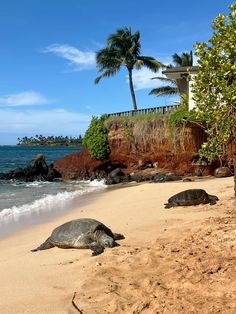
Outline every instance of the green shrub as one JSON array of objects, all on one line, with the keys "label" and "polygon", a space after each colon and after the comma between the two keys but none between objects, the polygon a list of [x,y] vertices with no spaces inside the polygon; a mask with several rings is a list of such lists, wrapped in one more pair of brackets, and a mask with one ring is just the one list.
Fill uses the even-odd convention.
[{"label": "green shrub", "polygon": [[128,125],[129,124],[124,122],[122,125],[123,133],[123,134],[127,141],[131,142],[133,139],[133,135],[132,128]]},{"label": "green shrub", "polygon": [[104,122],[107,118],[107,115],[103,115],[99,118],[93,116],[89,126],[87,130],[83,139],[83,145],[86,146],[89,151],[92,155],[94,157],[99,160],[106,160],[109,154],[108,135],[108,131],[106,127],[105,126]]},{"label": "green shrub", "polygon": [[187,123],[189,122],[193,122],[197,120],[195,111],[188,111],[188,96],[187,94],[183,94],[182,96],[181,94],[180,106],[171,112],[168,116],[167,125],[170,135],[173,135],[174,128],[179,126],[183,126]]}]

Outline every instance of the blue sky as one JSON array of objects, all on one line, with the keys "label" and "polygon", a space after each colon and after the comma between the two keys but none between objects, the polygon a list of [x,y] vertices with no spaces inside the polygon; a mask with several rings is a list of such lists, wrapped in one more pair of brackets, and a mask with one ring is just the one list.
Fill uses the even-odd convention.
[{"label": "blue sky", "polygon": [[[84,133],[89,124],[92,115],[122,111],[131,110],[132,106],[126,70],[122,70],[114,77],[102,79],[98,85],[93,84],[97,74],[95,60],[95,52],[105,46],[108,35],[125,26],[131,27],[134,32],[139,30],[141,34],[141,54],[151,56],[167,64],[171,62],[171,55],[176,52],[180,54],[185,51],[190,51],[196,41],[207,41],[211,35],[211,21],[220,13],[228,13],[228,6],[234,1],[220,0],[177,1],[171,0],[162,1],[152,0],[141,1],[137,0],[20,0],[0,0],[0,36],[1,40],[0,51],[0,144],[15,144],[18,137],[40,134],[47,135],[68,135],[77,136]],[[138,72],[134,72],[134,82],[138,107],[144,108],[170,104],[177,99],[165,98],[158,98],[147,95],[151,89],[160,85],[157,81],[149,79],[154,75],[144,68]]]}]

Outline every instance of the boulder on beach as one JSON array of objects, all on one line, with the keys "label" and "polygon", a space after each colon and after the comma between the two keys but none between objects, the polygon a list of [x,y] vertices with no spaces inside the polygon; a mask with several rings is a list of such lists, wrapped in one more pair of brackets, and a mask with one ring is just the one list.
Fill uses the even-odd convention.
[{"label": "boulder on beach", "polygon": [[215,168],[214,176],[217,178],[227,177],[231,175],[231,171],[229,167],[220,167],[216,169]]}]

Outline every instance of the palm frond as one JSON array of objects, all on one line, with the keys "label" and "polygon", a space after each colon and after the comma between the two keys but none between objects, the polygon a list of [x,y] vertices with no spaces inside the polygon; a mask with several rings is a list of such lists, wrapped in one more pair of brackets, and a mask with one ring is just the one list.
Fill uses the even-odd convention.
[{"label": "palm frond", "polygon": [[112,68],[121,64],[121,59],[118,51],[112,48],[108,47],[107,47],[100,50],[96,53],[96,59],[97,65],[100,71],[106,68]]},{"label": "palm frond", "polygon": [[[163,64],[154,58],[149,56],[138,56],[138,60],[142,62],[137,63],[138,66],[144,66],[153,71],[153,72],[157,72],[160,68],[164,68],[165,67],[164,64]],[[136,64],[134,65],[137,67]]]},{"label": "palm frond", "polygon": [[133,43],[133,44],[127,51],[127,53],[128,55],[138,57],[140,54],[141,46],[139,42],[137,43]]},{"label": "palm frond", "polygon": [[169,83],[170,83],[176,86],[176,81],[174,79],[170,79],[165,77],[154,77],[150,79],[154,80],[152,79],[157,79],[164,82]]},{"label": "palm frond", "polygon": [[115,67],[117,68],[111,68],[105,71],[99,76],[95,79],[95,84],[98,84],[101,79],[105,77],[110,77],[115,75],[120,69],[120,67]]},{"label": "palm frond", "polygon": [[135,68],[138,70],[142,68],[143,66],[144,65],[142,60],[137,59],[135,63]]},{"label": "palm frond", "polygon": [[108,46],[121,50],[125,49],[129,49],[131,45],[131,37],[132,39],[131,29],[130,29],[126,27],[122,29],[119,29],[108,37],[107,42]]},{"label": "palm frond", "polygon": [[192,51],[189,52],[191,53],[185,52],[183,52],[181,56],[176,53],[172,55],[172,59],[174,64],[176,65],[174,66],[192,66],[193,64],[193,58]]},{"label": "palm frond", "polygon": [[127,59],[127,63],[128,61],[130,63],[133,58],[138,56],[140,53],[141,45],[139,40],[140,36],[140,35],[139,31],[133,34],[131,32],[131,28],[127,28],[122,29],[118,29],[116,33],[112,34],[108,37],[108,46],[118,51],[119,51],[120,55]]},{"label": "palm frond", "polygon": [[176,53],[175,52],[172,56],[172,60],[176,67],[177,66],[182,66],[182,58]]},{"label": "palm frond", "polygon": [[164,87],[159,87],[151,90],[149,93],[149,95],[154,95],[158,97],[163,96],[169,96],[173,95],[178,94],[178,90],[177,87],[167,86],[162,86]]},{"label": "palm frond", "polygon": [[182,66],[192,66],[193,64],[192,50],[190,53],[184,52],[182,55]]}]

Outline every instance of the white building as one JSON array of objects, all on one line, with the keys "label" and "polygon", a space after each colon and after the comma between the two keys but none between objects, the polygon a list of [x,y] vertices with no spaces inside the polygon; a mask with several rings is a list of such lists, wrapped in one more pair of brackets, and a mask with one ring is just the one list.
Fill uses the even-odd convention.
[{"label": "white building", "polygon": [[186,66],[184,67],[175,67],[169,68],[166,70],[162,72],[162,73],[166,75],[166,77],[170,79],[175,80],[180,94],[185,93],[189,94],[188,95],[189,101],[189,110],[193,109],[195,105],[194,101],[192,97],[192,87],[194,80],[195,75],[196,75],[198,70],[198,66]]}]

